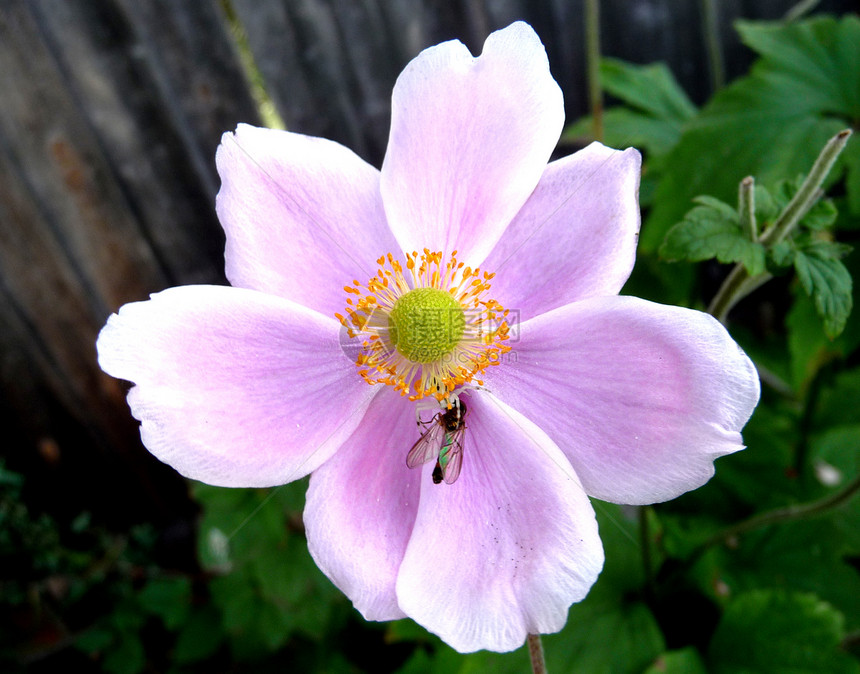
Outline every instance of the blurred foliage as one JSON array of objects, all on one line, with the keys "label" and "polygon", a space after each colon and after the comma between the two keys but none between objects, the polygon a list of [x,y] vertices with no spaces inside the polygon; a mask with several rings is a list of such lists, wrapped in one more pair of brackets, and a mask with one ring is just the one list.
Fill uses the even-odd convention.
[{"label": "blurred foliage", "polygon": [[[641,204],[645,207],[640,258],[625,293],[704,308],[729,270],[719,263],[741,263],[750,274],[769,273],[776,276],[740,303],[730,316],[729,329],[759,366],[763,382],[763,400],[743,434],[749,449],[718,461],[716,476],[705,486],[674,501],[640,509],[595,502],[606,557],[605,569],[586,600],[572,607],[564,630],[543,638],[550,672],[588,674],[860,673],[860,498],[815,508],[853,484],[860,473],[860,323],[854,311],[860,255],[846,252],[860,232],[860,140],[852,138],[826,182],[826,191],[784,246],[768,248],[746,234],[736,203],[740,180],[755,177],[755,216],[763,232],[790,200],[827,139],[843,128],[860,126],[860,19],[849,17],[821,17],[790,24],[738,23],[741,38],[760,56],[749,75],[734,81],[696,110],[664,65],[636,66],[606,58],[600,68],[604,87],[620,104],[604,114],[605,141],[614,146],[636,145],[645,151]],[[22,494],[26,478],[0,467],[0,600],[3,604],[0,661],[2,671],[60,671],[61,667],[116,673],[163,672],[390,672],[409,674],[529,671],[527,652],[459,654],[412,622],[366,623],[315,566],[307,550],[301,517],[306,480],[272,490],[222,489],[194,483],[191,495],[201,509],[196,525],[196,555],[183,569],[158,564],[158,532],[146,525],[118,535],[98,527],[85,512],[67,524],[29,508]],[[586,118],[565,131],[567,139],[582,137],[592,126]]]}]

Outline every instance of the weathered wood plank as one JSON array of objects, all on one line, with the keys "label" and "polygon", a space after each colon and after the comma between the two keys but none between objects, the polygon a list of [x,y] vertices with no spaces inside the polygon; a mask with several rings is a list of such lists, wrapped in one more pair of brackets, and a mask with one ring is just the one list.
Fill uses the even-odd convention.
[{"label": "weathered wood plank", "polygon": [[[143,495],[142,503],[157,504],[164,486],[163,468],[142,450],[124,399],[124,385],[100,372],[95,359],[95,339],[108,314],[125,302],[145,298],[148,293],[177,283],[223,280],[223,237],[213,209],[217,181],[213,156],[221,134],[241,120],[255,122],[256,112],[216,4],[185,2],[164,6],[164,16],[131,16],[116,2],[1,1],[0,8],[0,256],[0,387],[3,391],[4,454],[23,462],[49,482],[55,470],[47,459],[40,461],[39,447],[60,448],[65,473],[97,481],[100,468],[126,484],[126,489]],[[60,487],[75,492],[76,483]],[[186,35],[203,28],[192,40]]]}]

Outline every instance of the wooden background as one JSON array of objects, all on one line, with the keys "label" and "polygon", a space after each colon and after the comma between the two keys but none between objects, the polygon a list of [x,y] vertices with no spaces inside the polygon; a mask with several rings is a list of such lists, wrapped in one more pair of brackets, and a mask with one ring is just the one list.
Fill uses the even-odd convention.
[{"label": "wooden background", "polygon": [[[109,314],[122,305],[174,284],[223,283],[223,237],[212,207],[219,184],[213,160],[220,135],[240,122],[261,123],[237,43],[248,45],[277,110],[292,130],[338,139],[378,166],[387,140],[390,90],[399,71],[421,48],[456,36],[477,52],[488,33],[517,19],[529,20],[547,45],[552,71],[564,89],[569,122],[586,111],[581,0],[109,0],[0,0],[0,444],[6,467],[25,474],[28,503],[73,516],[84,508],[116,526],[144,517],[167,522],[189,507],[183,481],[143,451],[124,399],[125,386],[100,372],[95,361],[94,339]],[[706,99],[710,81],[701,28],[700,2],[693,0],[602,0],[601,9],[603,53],[642,63],[664,59],[696,102]],[[778,19],[794,4],[794,0],[715,0],[728,77],[744,72],[751,58],[730,27],[736,17]],[[817,10],[848,11],[851,1],[821,3]]]}]

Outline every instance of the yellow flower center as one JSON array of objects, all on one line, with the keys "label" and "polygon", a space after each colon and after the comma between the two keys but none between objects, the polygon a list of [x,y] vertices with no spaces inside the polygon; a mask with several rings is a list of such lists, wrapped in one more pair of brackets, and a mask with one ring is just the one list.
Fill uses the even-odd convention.
[{"label": "yellow flower center", "polygon": [[423,364],[433,362],[451,354],[463,335],[465,324],[465,316],[463,308],[449,292],[431,287],[424,287],[411,290],[397,299],[388,315],[390,340],[402,355],[411,361]]},{"label": "yellow flower center", "polygon": [[470,268],[457,260],[455,251],[445,263],[441,252],[432,252],[425,248],[421,256],[416,252],[406,255],[406,275],[401,265],[390,253],[377,259],[380,269],[364,286],[356,280],[344,289],[349,295],[345,315],[335,314],[351,336],[362,339],[362,348],[356,361],[360,375],[370,384],[387,384],[414,400],[430,395],[442,400],[458,387],[469,383],[482,384],[480,375],[489,365],[499,365],[501,355],[510,349],[502,343],[508,339],[507,311],[494,299],[485,299],[493,274]]}]

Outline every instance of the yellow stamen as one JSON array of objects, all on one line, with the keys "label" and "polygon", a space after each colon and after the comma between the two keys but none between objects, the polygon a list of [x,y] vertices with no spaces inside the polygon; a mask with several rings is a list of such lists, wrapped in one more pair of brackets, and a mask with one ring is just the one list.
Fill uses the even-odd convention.
[{"label": "yellow stamen", "polygon": [[[504,319],[508,313],[495,299],[483,299],[495,274],[466,266],[457,260],[455,250],[446,263],[441,252],[433,252],[426,248],[420,256],[417,252],[407,253],[405,267],[389,253],[377,259],[379,268],[376,275],[363,286],[357,281],[343,289],[351,296],[347,299],[346,315],[336,314],[337,319],[348,329],[349,336],[363,338],[362,349],[356,360],[360,376],[370,384],[386,384],[413,400],[432,395],[441,401],[458,387],[474,382],[481,386],[480,374],[488,367],[498,365],[502,354],[510,350],[503,342],[509,338],[509,327]],[[415,290],[428,288],[445,293],[443,297],[425,291],[421,298],[413,296],[403,307],[418,305],[420,320],[407,311],[399,310],[392,315],[399,300]],[[401,334],[409,330],[410,338],[399,345],[396,324],[399,320]],[[439,306],[446,309],[439,314],[439,325],[433,325],[432,311],[439,311]],[[443,323],[453,315],[456,319],[456,330],[450,332],[450,325]],[[445,337],[436,340],[434,332],[449,330]],[[419,354],[415,346],[430,345]]]}]

